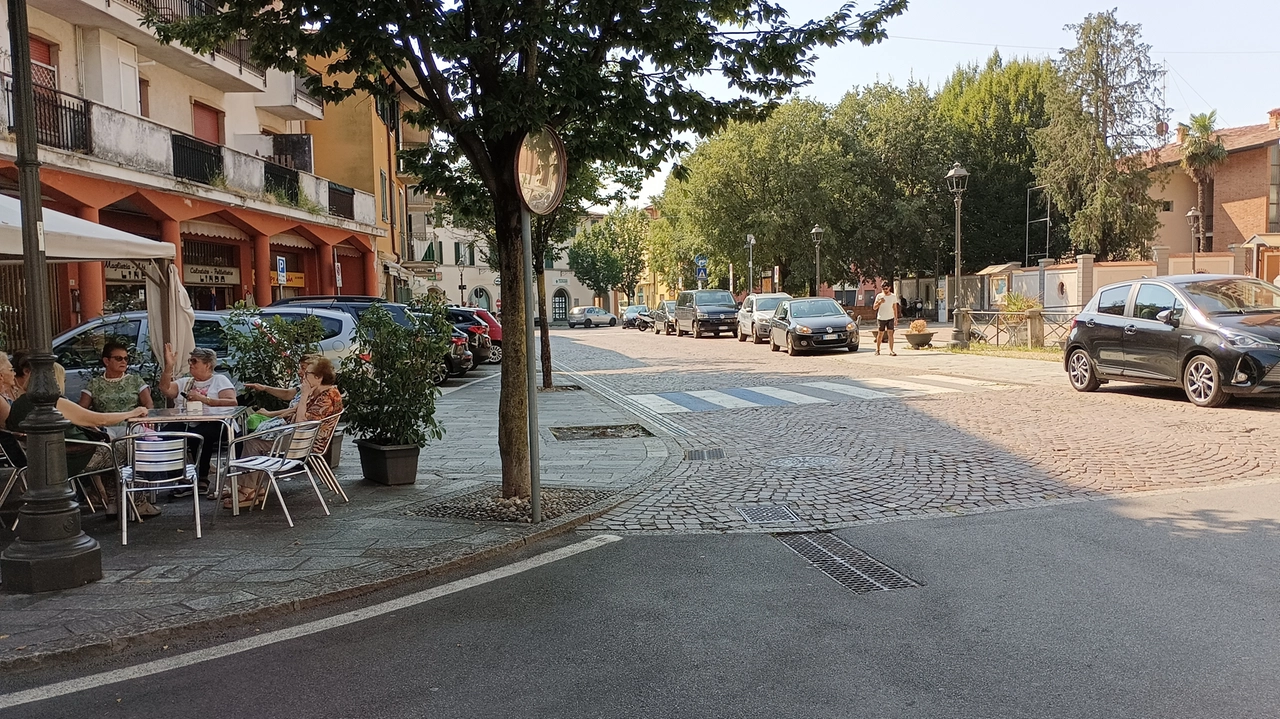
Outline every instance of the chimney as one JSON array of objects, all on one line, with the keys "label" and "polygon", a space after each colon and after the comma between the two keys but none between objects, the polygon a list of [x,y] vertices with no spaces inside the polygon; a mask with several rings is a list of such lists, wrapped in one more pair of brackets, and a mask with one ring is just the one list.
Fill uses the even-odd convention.
[{"label": "chimney", "polygon": [[1183,144],[1187,137],[1190,128],[1184,124],[1179,124],[1176,129],[1176,140],[1177,144]]},{"label": "chimney", "polygon": [[1271,130],[1280,130],[1280,108],[1269,110],[1269,120],[1268,125]]}]

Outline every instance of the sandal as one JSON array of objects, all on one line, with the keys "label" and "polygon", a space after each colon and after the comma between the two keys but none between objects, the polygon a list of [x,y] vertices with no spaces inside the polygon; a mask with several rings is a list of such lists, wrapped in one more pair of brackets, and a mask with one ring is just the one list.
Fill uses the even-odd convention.
[{"label": "sandal", "polygon": [[[238,508],[242,509],[251,507],[255,505],[259,498],[259,494],[255,489],[242,487],[239,491]],[[232,498],[228,495],[222,502],[223,509],[232,509]]]}]

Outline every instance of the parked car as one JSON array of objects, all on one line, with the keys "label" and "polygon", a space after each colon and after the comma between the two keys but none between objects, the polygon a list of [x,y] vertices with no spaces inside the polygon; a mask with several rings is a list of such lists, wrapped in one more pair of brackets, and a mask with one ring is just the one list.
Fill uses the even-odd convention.
[{"label": "parked car", "polygon": [[680,292],[677,298],[675,312],[677,337],[691,332],[695,338],[700,338],[705,333],[710,333],[717,337],[723,332],[737,332],[737,304],[732,294],[724,290],[692,290]]},{"label": "parked car", "polygon": [[675,332],[675,310],[676,302],[673,300],[661,301],[651,314],[653,321],[653,330],[655,334],[665,333],[669,335]]},{"label": "parked car", "polygon": [[746,341],[749,337],[755,345],[767,341],[770,331],[770,322],[778,305],[784,300],[793,299],[788,293],[752,293],[745,298],[737,314],[738,323],[736,334],[739,341]]},{"label": "parked car", "polygon": [[621,319],[621,326],[625,329],[634,329],[636,326],[636,321],[639,315],[643,312],[648,312],[648,307],[643,305],[631,305],[624,309]]},{"label": "parked car", "polygon": [[770,350],[775,351],[785,348],[792,357],[804,351],[828,349],[846,349],[851,352],[859,350],[859,338],[858,325],[835,300],[828,298],[810,297],[784,300],[778,305],[770,322]]},{"label": "parked car", "polygon": [[443,366],[437,374],[431,378],[434,384],[439,384],[449,377],[462,377],[475,366],[475,357],[468,347],[468,334],[459,329],[453,327],[450,347],[443,360]]},{"label": "parked car", "polygon": [[[101,350],[108,340],[119,341],[133,348],[135,356],[145,362],[152,358],[147,315],[142,311],[131,311],[92,319],[53,338],[53,354],[66,370],[66,397],[78,400],[81,390],[95,372],[101,369]],[[320,343],[321,353],[336,363],[350,353],[354,335],[355,320],[344,312],[307,307],[272,307],[262,309],[263,317],[279,316],[288,321],[296,321],[309,316],[316,317],[325,330]],[[225,360],[228,353],[223,337],[223,328],[230,319],[230,313],[196,310],[193,331],[196,346],[215,350],[219,357],[219,371],[226,372]],[[140,367],[132,366],[130,372],[138,372]]]},{"label": "parked car", "polygon": [[487,310],[480,308],[475,308],[476,315],[483,319],[488,326],[488,335],[492,344],[489,355],[488,362],[492,364],[500,364],[502,359],[502,329],[501,325],[495,316]]},{"label": "parked car", "polygon": [[478,316],[474,308],[452,306],[447,308],[449,322],[468,335],[468,347],[475,357],[476,363],[482,363],[488,361],[491,354],[492,342],[488,334],[488,326],[484,319]]},{"label": "parked car", "polygon": [[357,320],[365,310],[375,304],[381,304],[392,316],[396,321],[403,325],[409,325],[408,307],[402,303],[390,302],[378,296],[340,295],[311,295],[282,298],[273,302],[269,307],[302,306],[343,311]]},{"label": "parked car", "polygon": [[1090,392],[1111,379],[1182,388],[1193,405],[1217,408],[1236,395],[1280,395],[1280,372],[1273,371],[1280,365],[1280,286],[1244,276],[1195,274],[1126,281],[1103,287],[1073,320],[1065,348],[1065,366],[1070,383],[1077,391]]},{"label": "parked car", "polygon": [[568,314],[568,324],[571,329],[580,324],[586,328],[599,325],[615,326],[618,322],[618,318],[604,309],[592,306],[581,306],[572,308]]}]

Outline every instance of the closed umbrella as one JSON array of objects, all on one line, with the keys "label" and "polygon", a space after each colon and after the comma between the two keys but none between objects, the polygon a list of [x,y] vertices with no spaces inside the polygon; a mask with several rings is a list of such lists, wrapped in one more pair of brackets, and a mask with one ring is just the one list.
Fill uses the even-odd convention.
[{"label": "closed umbrella", "polygon": [[[148,335],[153,354],[162,367],[164,360],[163,346],[167,342],[172,344],[176,356],[180,361],[186,358],[195,347],[193,332],[195,317],[187,291],[181,283],[177,267],[167,262],[167,276],[155,265],[149,267],[146,273],[147,285],[146,296],[149,330]],[[175,368],[175,374],[180,373],[182,368]]]}]

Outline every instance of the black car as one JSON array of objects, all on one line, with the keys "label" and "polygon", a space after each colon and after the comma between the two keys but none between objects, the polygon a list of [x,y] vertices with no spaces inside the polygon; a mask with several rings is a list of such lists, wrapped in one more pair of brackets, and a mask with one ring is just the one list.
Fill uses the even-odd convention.
[{"label": "black car", "polygon": [[732,294],[724,290],[693,290],[680,292],[677,298],[675,312],[677,337],[691,332],[695,338],[701,338],[707,332],[718,338],[721,333],[736,334],[738,306]]},{"label": "black car", "polygon": [[648,313],[648,307],[643,305],[632,305],[624,308],[621,320],[621,326],[625,329],[631,328],[632,329],[636,328],[637,319],[641,313]]},{"label": "black car", "polygon": [[828,349],[843,349],[855,353],[859,348],[859,338],[858,325],[835,300],[828,298],[810,297],[785,300],[778,304],[770,323],[770,350],[775,351],[785,348],[792,357],[804,351]]},{"label": "black car", "polygon": [[450,347],[444,358],[444,365],[440,372],[432,379],[435,384],[439,384],[448,377],[463,377],[476,363],[473,353],[468,349],[468,334],[454,327],[452,333]]},{"label": "black car", "polygon": [[491,339],[488,335],[488,324],[472,308],[458,307],[447,308],[449,322],[467,335],[470,351],[474,354],[477,363],[487,362],[490,358],[492,343]]},{"label": "black car", "polygon": [[1080,392],[1091,392],[1110,379],[1182,388],[1192,403],[1204,407],[1222,406],[1232,395],[1280,394],[1280,334],[1280,286],[1243,276],[1195,274],[1127,281],[1106,286],[1098,292],[1074,319],[1065,347],[1065,368],[1072,386]]},{"label": "black car", "polygon": [[675,316],[675,310],[676,302],[672,300],[660,302],[651,312],[654,333],[659,334],[663,333],[670,335],[675,332],[676,327]]}]

